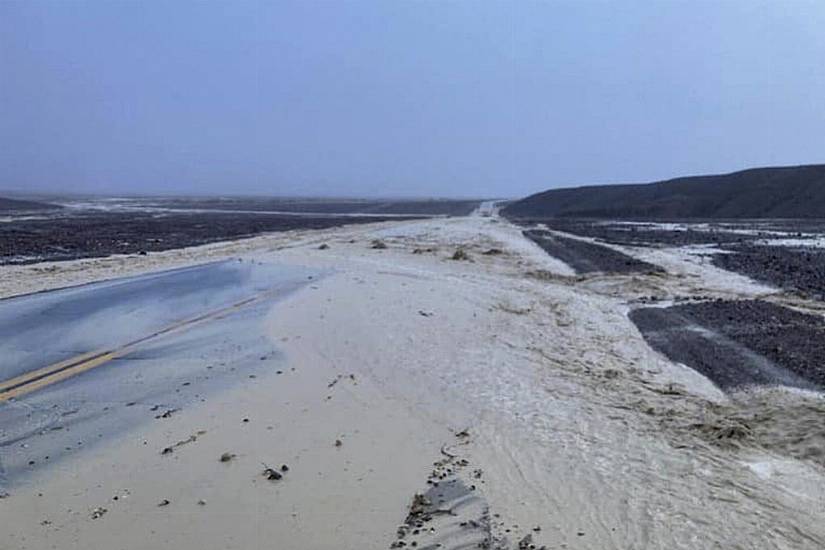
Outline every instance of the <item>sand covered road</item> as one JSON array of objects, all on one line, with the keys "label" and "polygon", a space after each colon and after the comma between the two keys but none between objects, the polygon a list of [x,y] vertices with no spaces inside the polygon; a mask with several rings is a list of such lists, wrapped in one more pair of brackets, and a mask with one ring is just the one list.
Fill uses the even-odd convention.
[{"label": "sand covered road", "polygon": [[[825,545],[822,462],[803,451],[821,444],[817,430],[825,410],[818,395],[775,390],[739,395],[724,394],[693,370],[671,363],[650,348],[626,315],[631,305],[655,296],[663,302],[693,295],[753,297],[772,291],[681,253],[658,250],[644,258],[666,267],[668,273],[578,277],[521,235],[520,229],[497,218],[469,217],[295,232],[154,255],[2,268],[0,282],[6,295],[235,256],[334,271],[273,307],[266,319],[266,330],[283,355],[276,372],[245,381],[167,419],[152,422],[34,474],[0,502],[1,548],[182,548],[375,549],[391,547],[454,548],[485,541],[490,548],[627,548],[819,548]],[[283,472],[280,481],[263,477],[263,464]],[[467,260],[451,260],[458,248],[466,252]],[[166,455],[162,449],[186,441]]]}]

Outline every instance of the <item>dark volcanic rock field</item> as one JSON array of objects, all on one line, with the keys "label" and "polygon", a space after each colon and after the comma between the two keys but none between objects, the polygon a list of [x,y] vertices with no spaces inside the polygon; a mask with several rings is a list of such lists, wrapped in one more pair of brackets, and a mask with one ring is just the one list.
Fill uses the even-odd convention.
[{"label": "dark volcanic rock field", "polygon": [[117,213],[94,212],[81,215],[15,221],[11,223],[0,224],[0,264],[16,264],[106,256],[114,254],[130,254],[166,250],[254,236],[261,233],[301,229],[320,229],[350,224],[372,223],[399,218],[363,217],[284,216],[264,214],[188,213],[181,214]]},{"label": "dark volcanic rock field", "polygon": [[744,242],[757,237],[751,237],[727,231],[723,229],[701,230],[688,229],[683,231],[662,229],[650,224],[631,224],[590,220],[557,218],[545,220],[535,220],[554,230],[597,239],[609,243],[630,246],[647,246],[656,245],[679,246],[702,244],[716,244]]},{"label": "dark volcanic rock field", "polygon": [[559,236],[543,230],[529,230],[523,232],[526,237],[532,240],[548,253],[569,265],[578,273],[587,273],[598,272],[622,274],[627,273],[654,272],[663,272],[660,267],[634,258],[605,246]]},{"label": "dark volcanic rock field", "polygon": [[729,301],[719,300],[680,305],[666,308],[643,308],[632,311],[629,315],[650,345],[674,361],[683,363],[706,376],[723,389],[760,385],[781,385],[812,389],[825,389],[825,319],[759,300]]},{"label": "dark volcanic rock field", "polygon": [[731,253],[713,255],[713,264],[724,269],[736,272],[783,289],[796,292],[803,296],[821,300],[825,299],[825,249],[817,248],[788,248],[776,246],[762,246],[746,244],[730,247]]}]

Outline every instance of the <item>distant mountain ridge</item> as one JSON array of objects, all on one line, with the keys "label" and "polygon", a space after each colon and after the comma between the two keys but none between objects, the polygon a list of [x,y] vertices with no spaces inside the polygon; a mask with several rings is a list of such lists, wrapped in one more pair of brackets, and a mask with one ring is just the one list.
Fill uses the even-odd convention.
[{"label": "distant mountain ridge", "polygon": [[61,207],[56,205],[27,200],[11,199],[3,197],[0,197],[0,211],[18,211],[33,210],[56,209]]},{"label": "distant mountain ridge", "polygon": [[686,218],[825,218],[825,164],[800,166],[755,168],[721,175],[683,177],[646,184],[630,184],[602,185],[548,190],[511,203],[501,211],[508,218],[572,217],[595,218],[673,219]]}]

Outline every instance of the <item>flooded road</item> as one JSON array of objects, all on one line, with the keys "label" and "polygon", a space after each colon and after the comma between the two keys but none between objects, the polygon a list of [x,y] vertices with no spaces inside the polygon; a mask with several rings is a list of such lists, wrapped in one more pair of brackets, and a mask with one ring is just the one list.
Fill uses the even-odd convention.
[{"label": "flooded road", "polygon": [[7,485],[35,468],[86,447],[137,422],[167,418],[182,407],[238,379],[253,377],[280,364],[278,351],[262,329],[262,320],[273,302],[319,277],[321,273],[301,268],[233,260],[7,299],[0,304],[0,483]]}]

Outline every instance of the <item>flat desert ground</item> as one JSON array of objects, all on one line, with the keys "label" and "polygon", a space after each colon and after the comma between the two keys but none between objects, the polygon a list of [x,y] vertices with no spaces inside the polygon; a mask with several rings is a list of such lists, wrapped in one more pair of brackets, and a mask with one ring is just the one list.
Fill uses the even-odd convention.
[{"label": "flat desert ground", "polygon": [[825,548],[825,478],[820,449],[825,406],[818,392],[777,388],[725,392],[696,372],[652,350],[627,314],[639,302],[673,303],[694,297],[791,302],[784,293],[715,267],[707,258],[681,249],[653,248],[632,253],[666,272],[578,275],[522,235],[521,229],[498,217],[469,216],[283,232],[239,241],[149,254],[0,268],[0,294],[8,296],[232,258],[278,266],[299,266],[325,273],[273,304],[261,322],[279,355],[270,372],[247,377],[163,419],[153,418],[30,473],[0,500],[0,549],[226,549],[547,548],[594,549]]}]

